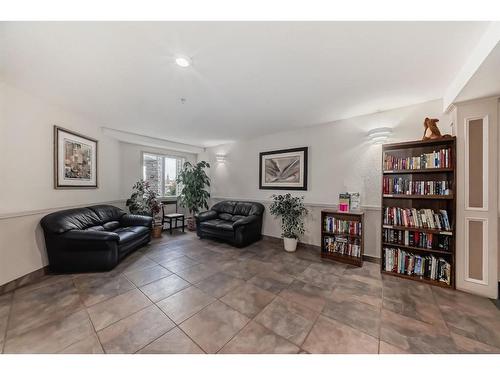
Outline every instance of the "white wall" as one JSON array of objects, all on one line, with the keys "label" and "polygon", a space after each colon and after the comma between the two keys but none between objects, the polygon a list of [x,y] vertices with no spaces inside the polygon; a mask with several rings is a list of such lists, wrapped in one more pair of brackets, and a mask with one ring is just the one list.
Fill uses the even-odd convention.
[{"label": "white wall", "polygon": [[[142,175],[142,164],[141,153],[145,151],[171,155],[184,156],[187,160],[196,161],[196,155],[124,143],[103,134],[100,124],[90,121],[84,117],[61,108],[0,81],[0,149],[2,153],[0,160],[1,181],[0,186],[0,285],[4,284],[48,265],[42,229],[38,223],[44,215],[64,208],[89,205],[99,203],[110,203],[123,208],[124,200],[130,195],[132,186]],[[53,125],[57,125],[91,137],[98,140],[98,189],[55,190],[53,186]]]},{"label": "white wall", "polygon": [[142,153],[147,152],[170,156],[178,156],[185,157],[187,161],[196,162],[197,155],[193,154],[158,148],[144,146],[128,143],[120,142],[120,166],[121,170],[120,191],[120,196],[123,200],[129,198],[132,192],[132,187],[137,181],[143,177],[142,166]]},{"label": "white wall", "polygon": [[[339,193],[345,191],[359,191],[361,195],[361,202],[366,211],[366,247],[365,254],[379,257],[381,176],[381,146],[371,144],[367,137],[367,132],[374,128],[387,126],[393,128],[392,142],[422,139],[423,131],[423,121],[425,117],[440,118],[440,128],[443,133],[451,133],[450,119],[442,113],[442,100],[436,100],[402,108],[333,122],[328,124],[268,135],[257,138],[210,148],[204,153],[199,155],[200,159],[208,160],[212,164],[211,173],[212,183],[211,194],[214,199],[230,198],[268,202],[271,194],[284,191],[258,190],[259,152],[305,146],[309,146],[309,164],[308,191],[291,193],[304,196],[311,213],[306,222],[307,232],[302,241],[316,245],[320,245],[320,208],[336,205]],[[264,221],[263,234],[275,236],[280,236],[279,223],[267,214]],[[227,154],[226,162],[222,164],[215,161],[215,154]]]},{"label": "white wall", "polygon": [[[120,177],[119,158],[119,141],[103,136],[97,124],[82,117],[46,102],[41,98],[35,97],[4,83],[0,82],[0,148],[2,155],[0,159],[1,180],[0,185],[0,285],[41,268],[47,264],[44,242],[39,220],[47,213],[62,207],[86,205],[96,203],[114,201],[118,198]],[[57,125],[89,136],[98,140],[98,189],[66,190],[54,190],[53,185],[53,125]]]}]

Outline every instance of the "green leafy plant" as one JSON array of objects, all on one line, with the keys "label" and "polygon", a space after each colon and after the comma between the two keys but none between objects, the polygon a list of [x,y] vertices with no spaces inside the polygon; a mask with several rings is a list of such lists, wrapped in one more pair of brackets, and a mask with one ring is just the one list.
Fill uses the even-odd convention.
[{"label": "green leafy plant", "polygon": [[140,180],[134,184],[132,188],[133,192],[130,198],[126,201],[126,205],[129,209],[130,213],[135,214],[149,216],[153,217],[159,213],[161,209],[160,201],[158,199],[158,194],[150,186],[149,182]]},{"label": "green leafy plant", "polygon": [[210,168],[209,162],[201,161],[194,165],[186,161],[176,180],[177,184],[181,187],[179,198],[179,202],[193,214],[198,213],[201,208],[208,209],[208,200],[210,197],[210,193],[205,188],[210,186],[210,179],[205,172],[205,168]]},{"label": "green leafy plant", "polygon": [[304,224],[304,218],[308,211],[304,205],[304,197],[292,197],[290,193],[283,195],[272,195],[271,197],[273,201],[270,206],[270,213],[276,217],[281,217],[282,237],[289,238],[299,239],[299,237],[303,235],[305,231]]}]

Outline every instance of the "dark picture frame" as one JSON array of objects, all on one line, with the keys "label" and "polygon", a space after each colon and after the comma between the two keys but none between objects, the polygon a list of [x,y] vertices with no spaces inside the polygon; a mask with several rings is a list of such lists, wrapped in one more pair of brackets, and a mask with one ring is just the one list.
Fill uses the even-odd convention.
[{"label": "dark picture frame", "polygon": [[[89,137],[58,126],[54,125],[53,129],[54,133],[54,189],[94,189],[98,188],[98,140]],[[74,145],[75,149],[75,160],[76,172],[69,170],[67,159],[65,154],[69,145]],[[75,176],[68,176],[71,172]]]},{"label": "dark picture frame", "polygon": [[[294,148],[263,152],[259,153],[259,189],[270,190],[307,190],[308,178],[308,147]],[[267,180],[268,178],[276,179],[274,181]]]}]

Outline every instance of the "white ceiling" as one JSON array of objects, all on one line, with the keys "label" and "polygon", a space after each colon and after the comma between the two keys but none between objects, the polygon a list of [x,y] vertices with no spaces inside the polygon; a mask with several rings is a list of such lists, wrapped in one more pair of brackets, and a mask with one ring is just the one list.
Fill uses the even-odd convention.
[{"label": "white ceiling", "polygon": [[[208,146],[293,128],[324,123],[335,120],[440,98],[487,27],[487,22],[124,22],[25,22],[21,23],[5,22],[0,25],[1,48],[0,63],[0,77],[6,81],[84,115],[103,126],[200,146]],[[193,59],[193,66],[184,70],[173,63],[175,54],[186,54]],[[185,105],[180,102],[181,96],[187,99]]]},{"label": "white ceiling", "polygon": [[481,65],[462,90],[456,99],[457,102],[469,100],[477,98],[493,96],[500,94],[500,44],[497,45],[483,62]]}]

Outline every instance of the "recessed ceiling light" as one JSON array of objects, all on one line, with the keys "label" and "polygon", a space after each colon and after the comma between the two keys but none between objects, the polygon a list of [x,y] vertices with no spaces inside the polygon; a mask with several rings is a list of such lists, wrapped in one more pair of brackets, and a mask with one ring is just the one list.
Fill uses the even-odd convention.
[{"label": "recessed ceiling light", "polygon": [[189,67],[191,64],[191,59],[185,56],[179,56],[175,58],[175,61],[178,66],[185,68],[185,67]]}]

